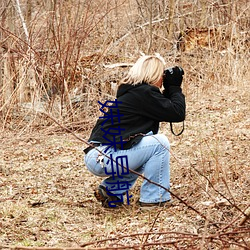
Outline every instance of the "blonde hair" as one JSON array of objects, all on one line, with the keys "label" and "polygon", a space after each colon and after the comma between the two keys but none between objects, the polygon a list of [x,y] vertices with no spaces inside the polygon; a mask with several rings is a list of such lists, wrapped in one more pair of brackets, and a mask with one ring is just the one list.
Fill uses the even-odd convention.
[{"label": "blonde hair", "polygon": [[149,84],[153,84],[159,81],[163,74],[165,62],[163,58],[158,54],[154,55],[144,55],[140,57],[132,67],[127,74],[127,75],[122,81],[122,83],[129,83],[133,85],[135,85],[144,82]]}]

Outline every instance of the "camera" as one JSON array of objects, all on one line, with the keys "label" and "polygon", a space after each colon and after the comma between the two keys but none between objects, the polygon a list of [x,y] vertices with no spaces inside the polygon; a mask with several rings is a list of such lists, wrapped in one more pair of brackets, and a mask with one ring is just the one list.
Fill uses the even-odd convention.
[{"label": "camera", "polygon": [[177,66],[173,66],[175,67],[168,68],[164,70],[163,75],[163,84],[165,88],[170,85],[180,86],[181,85],[184,73],[184,71],[181,67]]},{"label": "camera", "polygon": [[164,70],[164,75],[166,75],[168,73],[173,74],[174,70],[173,71],[174,67],[171,67]]},{"label": "camera", "polygon": [[174,69],[178,68],[176,69],[181,73],[179,74],[184,75],[184,72],[182,68],[178,66],[174,66],[176,67],[172,67],[165,69],[163,75],[166,76],[168,74],[173,75],[174,73]]}]

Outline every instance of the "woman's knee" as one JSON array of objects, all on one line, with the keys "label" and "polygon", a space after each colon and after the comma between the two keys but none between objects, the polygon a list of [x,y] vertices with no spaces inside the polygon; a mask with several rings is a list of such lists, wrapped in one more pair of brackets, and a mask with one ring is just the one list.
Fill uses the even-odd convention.
[{"label": "woman's knee", "polygon": [[84,161],[87,168],[91,173],[97,176],[104,177],[102,176],[106,176],[104,169],[101,167],[100,163],[97,162],[97,157],[95,157],[95,155],[90,157],[87,155],[86,157],[85,155]]},{"label": "woman's knee", "polygon": [[168,139],[165,135],[161,134],[155,134],[157,135],[152,135],[152,137],[156,139],[160,145],[169,150],[170,148],[170,144]]}]

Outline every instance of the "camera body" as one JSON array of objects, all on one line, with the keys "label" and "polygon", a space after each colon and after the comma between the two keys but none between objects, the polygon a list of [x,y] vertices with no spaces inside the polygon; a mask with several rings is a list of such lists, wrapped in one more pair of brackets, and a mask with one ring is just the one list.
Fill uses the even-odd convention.
[{"label": "camera body", "polygon": [[172,67],[165,69],[163,75],[166,76],[168,74],[173,75],[174,73],[175,70],[177,74],[178,73],[182,75],[184,75],[184,71],[181,67],[177,66],[173,66],[175,67]]},{"label": "camera body", "polygon": [[169,67],[171,68],[168,68],[164,70],[164,74],[162,75],[166,75],[167,73],[172,74],[173,74],[174,70],[174,67]]},{"label": "camera body", "polygon": [[184,71],[181,67],[177,66],[173,66],[175,67],[171,67],[164,70],[163,75],[163,84],[165,88],[166,88],[171,85],[177,86],[181,86],[182,81],[184,73]]}]

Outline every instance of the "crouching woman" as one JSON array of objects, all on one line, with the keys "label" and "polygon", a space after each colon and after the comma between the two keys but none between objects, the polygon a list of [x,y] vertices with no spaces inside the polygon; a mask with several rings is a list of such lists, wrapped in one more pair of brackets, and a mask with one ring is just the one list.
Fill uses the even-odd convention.
[{"label": "crouching woman", "polygon": [[[158,133],[160,122],[182,122],[185,118],[185,97],[182,92],[181,85],[184,72],[179,66],[164,70],[164,59],[156,55],[146,55],[139,58],[121,82],[117,92],[115,101],[107,101],[105,104],[101,103],[101,110],[104,115],[98,119],[93,129],[88,141],[92,145],[85,149],[85,163],[89,171],[97,176],[105,177],[96,189],[94,193],[97,200],[101,203],[103,207],[115,207],[124,204],[124,195],[127,194],[127,201],[129,198],[128,191],[135,183],[138,176],[134,171],[146,177],[141,186],[139,204],[142,208],[151,208],[168,204],[171,198],[168,191],[170,187],[170,163],[169,142],[166,136]],[[160,186],[156,185],[150,182],[160,183]],[[134,172],[128,172],[128,168]]]}]

